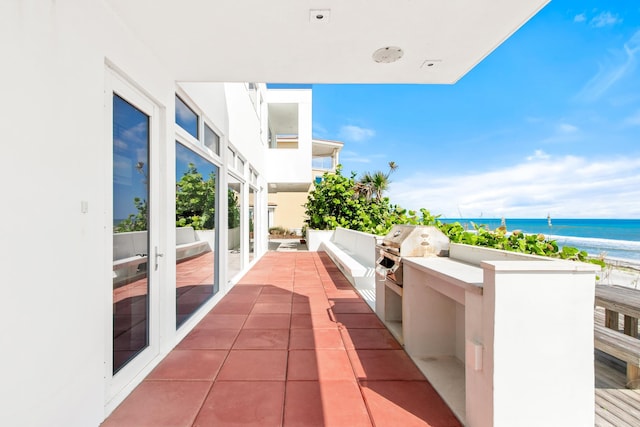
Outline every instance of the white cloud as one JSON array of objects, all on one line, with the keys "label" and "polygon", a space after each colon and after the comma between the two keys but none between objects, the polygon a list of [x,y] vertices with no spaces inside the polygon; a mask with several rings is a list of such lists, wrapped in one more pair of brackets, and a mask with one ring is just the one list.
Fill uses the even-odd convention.
[{"label": "white cloud", "polygon": [[545,120],[543,118],[534,116],[527,116],[526,115],[525,120],[527,123],[541,123]]},{"label": "white cloud", "polygon": [[566,123],[562,123],[558,125],[558,132],[564,134],[569,134],[577,132],[579,130],[576,126]]},{"label": "white cloud", "polygon": [[574,22],[576,22],[578,23],[586,21],[586,14],[584,13],[583,13],[576,15],[574,18]]},{"label": "white cloud", "polygon": [[[384,159],[388,158],[388,154],[380,153],[370,153],[362,154],[352,151],[340,151],[340,163],[344,165],[350,163],[356,163],[376,165],[380,162],[380,159]],[[384,164],[386,165],[386,161]]]},{"label": "white cloud", "polygon": [[588,101],[596,101],[617,82],[631,71],[635,66],[637,62],[636,56],[640,51],[640,29],[616,52],[615,58],[609,58],[607,63],[601,64],[598,73],[582,88],[576,97]]},{"label": "white cloud", "polygon": [[527,159],[528,161],[541,160],[548,160],[551,156],[542,150],[537,149],[532,156],[528,156]]},{"label": "white cloud", "polygon": [[187,122],[192,122],[195,120],[194,113],[186,104],[180,102],[176,102],[176,113],[177,115],[182,121]]},{"label": "white cloud", "polygon": [[545,153],[537,151],[527,162],[487,172],[468,174],[461,173],[440,176],[418,173],[409,178],[392,183],[389,193],[391,200],[407,208],[416,209],[425,207],[435,214],[441,214],[445,217],[473,217],[481,214],[485,217],[504,217],[518,218],[545,217],[549,211],[556,217],[596,217],[627,218],[640,216],[640,158],[615,158],[593,161],[574,156],[555,158],[547,157]]},{"label": "white cloud", "polygon": [[557,144],[562,143],[575,142],[580,136],[580,128],[572,124],[564,122],[561,122],[554,125],[549,135],[540,141],[541,142],[547,144]]},{"label": "white cloud", "polygon": [[363,156],[354,151],[348,151],[342,150],[340,153],[340,163],[348,162],[355,163],[371,163],[371,156]]},{"label": "white cloud", "polygon": [[375,131],[372,129],[365,128],[353,125],[345,125],[340,128],[339,135],[340,138],[350,142],[361,142],[369,139],[375,136]]},{"label": "white cloud", "polygon": [[640,109],[633,114],[627,117],[623,120],[623,124],[626,126],[640,126]]},{"label": "white cloud", "polygon": [[614,25],[622,22],[622,19],[608,11],[602,12],[598,15],[592,18],[590,22],[591,26],[598,28],[606,26]]},{"label": "white cloud", "polygon": [[328,133],[327,129],[325,127],[318,123],[314,122],[312,128],[313,134],[315,137],[324,138]]}]

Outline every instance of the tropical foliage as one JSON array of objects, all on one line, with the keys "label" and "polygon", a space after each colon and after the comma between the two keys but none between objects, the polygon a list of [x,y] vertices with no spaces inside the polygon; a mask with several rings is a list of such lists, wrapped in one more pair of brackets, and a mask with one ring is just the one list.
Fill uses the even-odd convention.
[{"label": "tropical foliage", "polygon": [[389,164],[389,171],[385,173],[381,171],[376,171],[372,173],[366,171],[359,180],[355,184],[355,190],[358,195],[362,195],[369,200],[375,197],[378,202],[382,201],[384,191],[388,189],[390,182],[390,176],[399,166],[394,162],[392,160]]},{"label": "tropical foliage", "polygon": [[209,177],[205,180],[193,163],[189,163],[188,168],[176,185],[176,226],[181,227],[190,226],[197,230],[204,229],[211,229],[215,228],[215,174],[211,173]]},{"label": "tropical foliage", "polygon": [[432,215],[426,208],[418,211],[407,210],[397,205],[391,204],[388,198],[383,196],[383,192],[388,188],[388,176],[398,167],[391,161],[389,173],[376,172],[372,174],[365,173],[359,181],[355,180],[355,172],[349,177],[342,176],[342,169],[339,164],[335,174],[325,173],[322,182],[318,183],[310,194],[305,205],[307,217],[306,226],[314,229],[329,230],[341,227],[384,236],[395,224],[428,225],[438,227],[453,242],[523,253],[554,257],[564,259],[590,262],[604,266],[604,261],[597,259],[589,259],[587,253],[572,247],[558,247],[556,241],[547,239],[543,234],[527,235],[519,231],[508,232],[505,226],[490,231],[486,226],[474,224],[472,231],[465,229],[459,222],[445,223],[439,220],[440,215]]},{"label": "tropical foliage", "polygon": [[491,231],[482,225],[473,224],[474,230],[469,232],[458,222],[454,223],[440,224],[439,228],[449,237],[452,242],[492,248],[509,251],[579,261],[594,263],[604,267],[604,260],[589,258],[588,253],[573,247],[565,246],[560,248],[555,240],[548,240],[544,234],[526,234],[518,230],[509,233],[504,226]]},{"label": "tropical foliage", "polygon": [[232,229],[240,226],[240,206],[238,196],[238,194],[234,191],[230,189],[228,191],[228,228]]},{"label": "tropical foliage", "polygon": [[131,214],[125,219],[119,222],[114,228],[115,233],[138,231],[147,231],[147,213],[148,209],[147,205],[147,201],[138,197],[134,197],[134,205],[137,211],[135,214]]},{"label": "tropical foliage", "polygon": [[[176,227],[192,227],[197,230],[210,229],[215,228],[215,198],[216,182],[215,173],[211,173],[206,180],[193,163],[189,163],[187,170],[176,184]],[[133,202],[137,212],[119,223],[114,228],[114,232],[140,231],[147,230],[148,207],[147,201],[136,197]],[[240,208],[237,194],[233,190],[228,190],[228,223],[230,228],[237,228],[240,223]]]}]

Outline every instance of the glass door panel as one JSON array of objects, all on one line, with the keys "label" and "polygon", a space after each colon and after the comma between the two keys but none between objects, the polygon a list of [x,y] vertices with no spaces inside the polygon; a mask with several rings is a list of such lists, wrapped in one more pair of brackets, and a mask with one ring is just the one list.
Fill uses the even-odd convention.
[{"label": "glass door panel", "polygon": [[118,371],[149,345],[149,282],[148,271],[149,243],[149,163],[150,117],[142,111],[114,93],[113,98],[113,277],[113,374]]},{"label": "glass door panel", "polygon": [[249,215],[248,221],[249,227],[248,239],[248,243],[249,261],[253,260],[255,256],[254,237],[254,229],[256,225],[255,210],[255,201],[256,193],[255,188],[249,187],[249,207],[248,211]]},{"label": "glass door panel", "polygon": [[218,281],[216,275],[216,215],[217,209],[216,200],[218,167],[176,141],[176,294],[176,327],[182,325],[192,314],[218,291]]},{"label": "glass door panel", "polygon": [[228,252],[227,279],[229,280],[242,270],[241,219],[241,205],[242,183],[236,178],[229,176],[228,179],[228,239],[227,244]]}]

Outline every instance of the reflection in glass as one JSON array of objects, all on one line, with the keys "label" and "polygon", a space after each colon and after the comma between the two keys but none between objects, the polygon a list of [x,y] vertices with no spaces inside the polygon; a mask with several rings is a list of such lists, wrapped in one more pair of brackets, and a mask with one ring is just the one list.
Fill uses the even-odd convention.
[{"label": "reflection in glass", "polygon": [[198,125],[198,115],[180,98],[176,94],[175,99],[175,119],[176,123],[190,134],[197,139],[199,138]]},{"label": "reflection in glass", "polygon": [[206,123],[204,126],[204,145],[211,150],[216,154],[220,154],[220,138]]},{"label": "reflection in glass", "polygon": [[254,237],[255,215],[255,208],[254,210],[255,203],[255,199],[256,193],[254,189],[250,187],[249,190],[249,207],[248,212],[249,216],[248,220],[249,228],[249,238],[248,245],[249,257],[249,261],[253,260],[255,256]]},{"label": "reflection in glass", "polygon": [[149,284],[147,272],[148,251],[149,153],[149,117],[131,104],[114,94],[113,99],[113,273],[113,373],[117,372],[149,344]]},{"label": "reflection in glass", "polygon": [[242,183],[234,177],[229,176],[228,195],[228,239],[227,246],[229,254],[228,259],[227,278],[231,279],[242,269],[241,254],[241,201]]},{"label": "reflection in glass", "polygon": [[181,144],[176,142],[176,307],[176,328],[184,323],[195,311],[218,291],[215,269],[216,261],[215,253],[216,187],[218,167]]},{"label": "reflection in glass", "polygon": [[227,152],[228,159],[227,160],[227,166],[232,169],[235,169],[235,153],[232,149],[228,147]]}]

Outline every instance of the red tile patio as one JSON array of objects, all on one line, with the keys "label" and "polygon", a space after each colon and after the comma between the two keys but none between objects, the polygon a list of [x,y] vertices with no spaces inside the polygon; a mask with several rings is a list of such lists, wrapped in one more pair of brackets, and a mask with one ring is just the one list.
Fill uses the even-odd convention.
[{"label": "red tile patio", "polygon": [[103,427],[260,426],[342,426],[346,427],[365,426],[428,426],[439,427],[460,426],[459,422],[403,350],[324,253],[294,252],[270,252],[264,256],[224,298],[103,423]]}]

